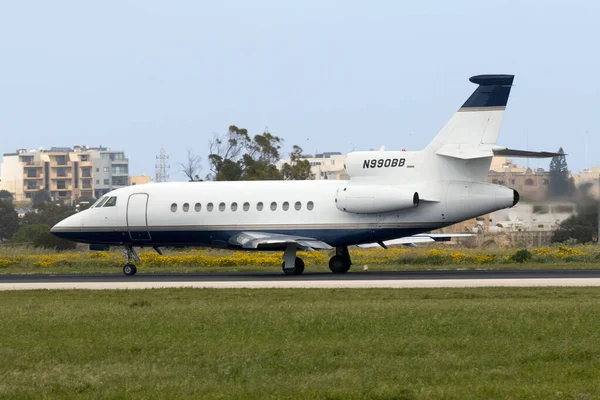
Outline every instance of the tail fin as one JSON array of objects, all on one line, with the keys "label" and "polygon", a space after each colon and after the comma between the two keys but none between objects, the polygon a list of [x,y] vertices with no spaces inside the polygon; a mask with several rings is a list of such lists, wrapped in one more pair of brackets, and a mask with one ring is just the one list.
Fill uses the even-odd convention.
[{"label": "tail fin", "polygon": [[453,153],[457,148],[466,151],[475,151],[481,145],[495,145],[513,81],[515,75],[479,75],[469,78],[471,82],[479,85],[463,105],[452,117],[427,147],[425,151],[447,155],[448,152]]}]

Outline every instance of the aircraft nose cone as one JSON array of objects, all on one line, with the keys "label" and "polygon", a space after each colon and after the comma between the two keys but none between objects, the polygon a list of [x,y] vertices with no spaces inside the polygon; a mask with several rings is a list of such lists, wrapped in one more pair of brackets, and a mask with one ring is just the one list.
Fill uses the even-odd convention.
[{"label": "aircraft nose cone", "polygon": [[72,233],[77,226],[77,222],[78,218],[76,214],[67,218],[66,218],[55,225],[50,229],[51,234],[61,238],[66,238],[71,231]]}]

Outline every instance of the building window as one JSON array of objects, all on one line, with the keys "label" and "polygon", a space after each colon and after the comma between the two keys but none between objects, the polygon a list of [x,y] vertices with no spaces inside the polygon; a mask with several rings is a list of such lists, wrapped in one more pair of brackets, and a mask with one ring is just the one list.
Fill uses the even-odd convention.
[{"label": "building window", "polygon": [[98,168],[96,168],[96,172],[99,173],[100,171],[100,169]]},{"label": "building window", "polygon": [[57,181],[57,189],[61,190],[62,189],[66,189],[66,182],[62,180],[58,180],[60,181]]},{"label": "building window", "polygon": [[270,205],[271,212],[272,211],[276,211],[277,207],[277,203],[276,202],[272,202]]},{"label": "building window", "polygon": [[212,212],[213,210],[213,203],[208,203],[207,206],[207,210],[208,212]]},{"label": "building window", "polygon": [[91,177],[91,168],[82,168],[81,172],[81,176],[84,178],[88,178]]},{"label": "building window", "polygon": [[526,179],[525,184],[526,185],[530,186],[534,185],[534,181],[531,179]]},{"label": "building window", "polygon": [[104,173],[108,173],[109,171],[109,167],[103,167],[103,171]]},{"label": "building window", "polygon": [[263,209],[263,204],[262,202],[258,202],[256,208],[257,206],[257,210],[259,211],[262,211]]},{"label": "building window", "polygon": [[314,206],[314,203],[311,201],[310,200],[307,204],[307,209],[309,210],[313,210]]},{"label": "building window", "polygon": [[189,210],[189,203],[184,203],[182,207],[182,209],[184,212],[188,212]]},{"label": "building window", "polygon": [[57,177],[66,177],[66,169],[64,168],[57,168],[56,174],[57,172]]},{"label": "building window", "polygon": [[96,180],[96,184],[100,184],[100,180],[98,180],[100,179]]},{"label": "building window", "polygon": [[63,156],[56,156],[56,163],[59,165],[65,165],[66,163],[66,158],[63,154]]},{"label": "building window", "polygon": [[245,211],[249,211],[250,205],[248,202],[245,202],[243,205],[243,210]]},{"label": "building window", "polygon": [[177,210],[177,205],[176,203],[172,203],[170,208],[172,212],[176,212]]},{"label": "building window", "polygon": [[201,210],[201,203],[196,203],[194,207],[194,208],[196,212],[200,212]]},{"label": "building window", "polygon": [[295,201],[295,210],[299,211],[300,209],[301,211],[301,202],[297,201],[296,203]]},{"label": "building window", "polygon": [[230,207],[233,212],[237,211],[238,205],[236,202],[233,202]]},{"label": "building window", "polygon": [[226,204],[223,202],[222,201],[219,205],[219,211],[223,212],[223,210],[224,212],[226,208]]},{"label": "building window", "polygon": [[81,155],[81,161],[83,162],[88,161],[88,155]]},{"label": "building window", "polygon": [[109,185],[109,179],[104,179],[104,185]]},{"label": "building window", "polygon": [[282,204],[282,208],[285,212],[286,211],[289,209],[289,201],[288,203],[287,201]]}]

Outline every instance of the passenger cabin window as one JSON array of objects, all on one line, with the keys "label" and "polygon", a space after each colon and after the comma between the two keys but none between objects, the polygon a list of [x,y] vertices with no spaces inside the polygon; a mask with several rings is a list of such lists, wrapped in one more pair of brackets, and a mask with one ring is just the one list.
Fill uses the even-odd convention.
[{"label": "passenger cabin window", "polygon": [[189,210],[189,203],[184,203],[182,208],[184,212],[188,212]]},{"label": "passenger cabin window", "polygon": [[301,202],[297,201],[295,204],[295,210],[299,211],[300,209],[301,211]]},{"label": "passenger cabin window", "polygon": [[289,201],[288,203],[287,201],[283,203],[282,206],[283,210],[286,211],[289,209]]},{"label": "passenger cabin window", "polygon": [[248,202],[245,202],[243,205],[243,210],[245,211],[249,211],[250,205]]},{"label": "passenger cabin window", "polygon": [[177,207],[178,208],[176,203],[172,203],[170,208],[172,212],[176,212],[177,211]]},{"label": "passenger cabin window", "polygon": [[103,207],[112,207],[116,206],[117,201],[117,197],[113,196],[114,197],[110,197],[106,202]]},{"label": "passenger cabin window", "polygon": [[262,211],[263,209],[263,204],[262,202],[258,202],[256,207],[258,211]]},{"label": "passenger cabin window", "polygon": [[201,204],[202,203],[196,203],[194,207],[194,208],[196,212],[200,212],[202,207]]},{"label": "passenger cabin window", "polygon": [[311,201],[310,200],[307,204],[307,209],[309,210],[313,210],[314,206],[314,203]]},{"label": "passenger cabin window", "polygon": [[238,204],[235,202],[233,202],[230,207],[231,207],[231,211],[235,212],[236,210],[237,212]]},{"label": "passenger cabin window", "polygon": [[100,199],[95,207],[97,208],[101,207],[106,203],[109,198],[110,197],[104,197]]},{"label": "passenger cabin window", "polygon": [[223,202],[222,201],[219,205],[219,209],[221,212],[225,211],[226,207],[226,204]]},{"label": "passenger cabin window", "polygon": [[213,210],[213,203],[208,203],[207,206],[207,210],[208,212],[212,212]]},{"label": "passenger cabin window", "polygon": [[277,207],[277,203],[276,202],[272,202],[270,205],[271,212],[272,211],[276,211]]}]

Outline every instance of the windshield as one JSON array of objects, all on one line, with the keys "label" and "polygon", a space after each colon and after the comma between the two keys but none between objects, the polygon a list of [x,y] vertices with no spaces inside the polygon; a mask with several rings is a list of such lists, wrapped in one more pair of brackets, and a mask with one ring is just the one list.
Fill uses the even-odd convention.
[{"label": "windshield", "polygon": [[112,196],[114,197],[110,197],[108,201],[107,200],[105,204],[104,203],[104,207],[111,207],[116,206],[117,198],[117,197]]},{"label": "windshield", "polygon": [[101,207],[105,204],[104,203],[110,198],[106,196],[104,197],[103,197],[96,203],[94,207],[97,208]]}]

